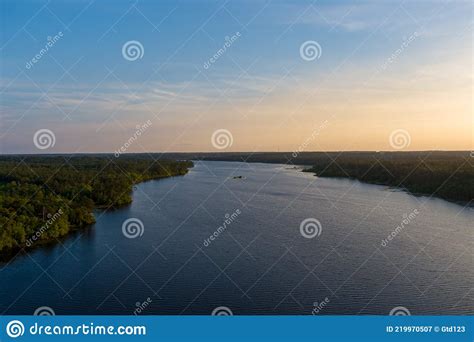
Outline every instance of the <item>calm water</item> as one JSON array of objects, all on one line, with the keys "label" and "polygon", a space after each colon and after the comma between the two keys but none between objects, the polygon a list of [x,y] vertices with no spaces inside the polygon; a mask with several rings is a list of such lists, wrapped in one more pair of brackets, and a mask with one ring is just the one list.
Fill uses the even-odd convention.
[{"label": "calm water", "polygon": [[[388,314],[393,307],[404,306],[413,314],[474,314],[472,234],[474,210],[440,200],[416,197],[379,186],[367,185],[348,180],[319,178],[282,165],[217,162],[198,162],[186,176],[142,183],[135,188],[132,205],[116,211],[96,213],[97,223],[91,228],[73,235],[53,247],[39,249],[15,259],[0,269],[0,312],[4,314],[31,314],[40,306],[52,307],[57,314],[132,314],[140,303],[144,314],[210,314],[215,307],[229,307],[236,314],[311,314],[314,308],[321,314]],[[121,224],[128,218],[139,218],[144,224],[143,235],[133,239],[125,238]],[[316,218],[321,224],[321,235],[306,239],[300,232],[300,223],[306,218]],[[208,245],[203,242],[224,223],[226,214],[235,213],[231,223]],[[410,221],[383,247],[380,242],[402,223],[405,214]],[[244,179],[234,179],[237,174]]]}]

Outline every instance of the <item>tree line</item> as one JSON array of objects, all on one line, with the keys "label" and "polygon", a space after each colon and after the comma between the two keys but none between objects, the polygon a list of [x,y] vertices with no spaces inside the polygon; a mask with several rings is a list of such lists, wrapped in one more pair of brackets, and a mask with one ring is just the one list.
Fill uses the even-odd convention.
[{"label": "tree line", "polygon": [[133,185],[142,181],[185,174],[192,165],[190,161],[156,160],[152,156],[140,155],[121,155],[118,159],[111,155],[75,156],[0,156],[0,255],[10,254],[14,251],[54,240],[67,234],[72,230],[95,223],[93,208],[111,209],[128,204],[132,201],[131,194]]}]

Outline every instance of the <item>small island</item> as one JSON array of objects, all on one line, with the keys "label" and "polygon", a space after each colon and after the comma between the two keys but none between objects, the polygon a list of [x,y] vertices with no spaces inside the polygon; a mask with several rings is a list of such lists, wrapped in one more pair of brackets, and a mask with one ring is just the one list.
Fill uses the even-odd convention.
[{"label": "small island", "polygon": [[149,180],[186,174],[193,163],[189,161],[160,160],[147,155],[121,155],[117,157],[110,155],[54,155],[32,156],[0,156],[0,257],[6,258],[19,250],[31,248],[41,244],[54,242],[73,230],[82,228],[95,222],[93,209],[114,209],[128,204],[132,202],[131,192],[134,184]]}]

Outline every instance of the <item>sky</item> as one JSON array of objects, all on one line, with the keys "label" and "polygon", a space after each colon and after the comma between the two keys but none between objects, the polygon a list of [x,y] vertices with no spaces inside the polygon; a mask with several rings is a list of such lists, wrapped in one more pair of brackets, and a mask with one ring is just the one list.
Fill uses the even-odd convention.
[{"label": "sky", "polygon": [[111,0],[25,1],[3,0],[0,5],[0,153],[146,152],[321,151],[381,150],[394,151],[427,150],[473,150],[473,5],[471,1],[400,1],[293,1],[271,0],[224,1],[135,1]]}]

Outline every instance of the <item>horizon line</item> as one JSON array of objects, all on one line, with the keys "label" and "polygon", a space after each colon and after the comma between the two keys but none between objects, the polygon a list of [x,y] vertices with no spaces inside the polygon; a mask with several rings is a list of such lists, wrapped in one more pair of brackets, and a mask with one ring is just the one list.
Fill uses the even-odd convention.
[{"label": "horizon line", "polygon": [[[474,150],[413,150],[407,151],[385,150],[331,150],[329,151],[258,151],[229,151],[227,152],[223,151],[177,152],[126,152],[118,154],[120,155],[127,155],[150,154],[245,154],[278,153],[283,154],[288,153],[292,154],[295,153],[299,154],[316,153],[405,153],[438,152],[458,152],[472,153]],[[47,153],[0,153],[0,156],[12,156],[19,155],[30,156],[51,155],[49,156],[58,155],[94,155],[100,154],[104,155],[111,154],[113,155],[117,153],[114,151],[112,152],[69,152]]]}]

